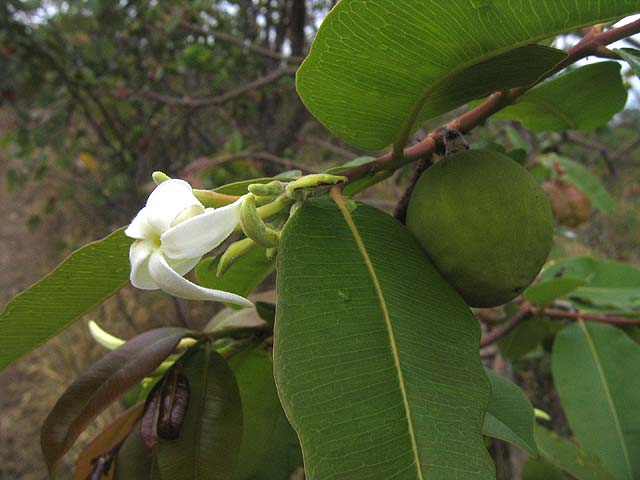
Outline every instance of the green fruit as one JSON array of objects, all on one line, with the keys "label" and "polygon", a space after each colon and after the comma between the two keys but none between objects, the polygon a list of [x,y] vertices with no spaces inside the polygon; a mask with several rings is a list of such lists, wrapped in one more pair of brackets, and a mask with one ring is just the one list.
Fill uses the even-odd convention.
[{"label": "green fruit", "polygon": [[552,244],[553,220],[549,201],[532,176],[513,160],[495,151],[483,150],[470,150],[446,158],[426,171],[418,181],[411,197],[407,214],[407,226],[420,242],[434,263],[470,306],[489,307],[506,303],[516,297],[533,281],[547,258]]}]

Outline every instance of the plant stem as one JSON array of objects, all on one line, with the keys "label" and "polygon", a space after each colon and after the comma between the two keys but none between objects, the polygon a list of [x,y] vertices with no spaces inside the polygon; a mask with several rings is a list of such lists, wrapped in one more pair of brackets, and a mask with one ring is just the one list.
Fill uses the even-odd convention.
[{"label": "plant stem", "polygon": [[[405,149],[401,156],[393,152],[389,152],[377,158],[374,162],[353,168],[341,173],[351,181],[361,178],[381,170],[394,170],[419,159],[429,158],[436,150],[438,145],[437,138],[439,128],[445,128],[457,130],[463,133],[467,133],[494,114],[512,103],[534,85],[527,87],[520,87],[496,93],[480,105],[459,116],[448,123],[432,131],[422,140],[416,144]],[[598,53],[602,48],[609,44],[640,32],[640,19],[626,25],[599,33],[591,32],[567,52],[567,57],[555,67],[540,78],[539,83],[581,59]]]}]

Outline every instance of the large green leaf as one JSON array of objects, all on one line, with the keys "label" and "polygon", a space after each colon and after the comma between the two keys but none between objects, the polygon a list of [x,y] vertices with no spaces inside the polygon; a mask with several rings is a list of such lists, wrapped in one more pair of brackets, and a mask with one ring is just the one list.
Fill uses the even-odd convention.
[{"label": "large green leaf", "polygon": [[514,105],[508,107],[497,113],[493,118],[513,119],[521,121],[528,129],[539,131],[590,130],[605,124],[618,112],[624,108],[627,98],[627,91],[622,82],[619,62],[599,62],[576,69],[552,79],[532,89],[519,98]]},{"label": "large green leaf", "polygon": [[190,335],[190,330],[167,327],[148,331],[133,338],[120,347],[106,355],[92,366],[70,385],[56,403],[43,424],[40,438],[43,455],[51,477],[55,477],[55,471],[58,460],[67,452],[80,434],[96,416],[114,401],[152,372],[166,359],[184,337]]},{"label": "large green leaf", "polygon": [[583,165],[568,158],[553,154],[541,156],[540,161],[546,166],[552,168],[556,162],[566,171],[561,177],[561,179],[569,182],[590,198],[593,206],[611,216],[615,207],[615,202],[602,183],[600,179]]},{"label": "large green leaf", "polygon": [[552,368],[554,380],[570,425],[579,443],[587,450],[597,455],[617,480],[630,480],[640,478],[640,418],[638,411],[640,400],[640,347],[621,330],[607,324],[587,323],[581,321],[565,328],[559,333],[555,341],[552,358]]},{"label": "large green leaf", "polygon": [[242,413],[238,388],[233,373],[225,360],[208,346],[192,354],[185,363],[183,373],[188,379],[190,392],[187,412],[177,440],[159,440],[155,452],[160,475],[163,479],[180,480],[232,480],[242,433]]},{"label": "large green leaf", "polygon": [[126,237],[122,228],[101,240],[87,245],[72,254],[52,272],[37,283],[11,300],[0,315],[0,370],[21,356],[55,335],[107,298],[127,283],[129,275],[129,268],[128,250],[132,240]]},{"label": "large green leaf", "polygon": [[576,444],[539,425],[536,425],[534,431],[536,443],[541,457],[553,465],[569,473],[577,480],[614,480],[610,473],[606,470],[601,461],[596,457],[586,452]]},{"label": "large green leaf", "polygon": [[489,386],[478,357],[479,325],[457,293],[446,283],[405,227],[387,214],[362,204],[350,212],[344,204],[341,212],[329,200],[309,202],[291,218],[282,235],[278,267],[278,302],[274,351],[276,381],[283,406],[299,436],[303,450],[308,480],[393,478],[398,479],[494,479],[494,467],[486,452],[481,432],[484,415],[489,398]]},{"label": "large green leaf", "polygon": [[537,451],[533,431],[535,419],[533,407],[524,392],[516,385],[491,370],[486,369],[486,373],[491,385],[491,397],[485,417],[483,428],[483,433],[488,436],[506,441],[515,445],[532,455],[536,455]]},{"label": "large green leaf", "polygon": [[230,365],[236,377],[241,395],[244,427],[239,457],[234,480],[288,480],[296,467],[302,465],[302,457],[298,440],[281,407],[273,376],[273,364],[271,356],[263,344],[233,357],[230,361]]},{"label": "large green leaf", "polygon": [[577,2],[573,0],[452,0],[444,2],[440,0],[341,0],[327,17],[319,30],[310,52],[297,74],[297,89],[305,105],[328,128],[352,143],[364,148],[378,149],[397,141],[403,130],[411,128],[414,120],[432,117],[471,100],[509,86],[530,84],[562,58],[559,51],[526,45],[583,26],[621,17],[640,10],[636,0]]},{"label": "large green leaf", "polygon": [[526,460],[523,469],[522,480],[565,480],[565,477],[561,470],[541,458],[535,458],[531,457]]},{"label": "large green leaf", "polygon": [[623,315],[637,315],[640,307],[640,270],[630,265],[608,260],[601,260],[588,257],[567,258],[556,262],[542,272],[541,281],[548,281],[556,277],[567,277],[582,278],[588,281],[588,285],[578,288],[566,296],[582,309],[580,310]]}]

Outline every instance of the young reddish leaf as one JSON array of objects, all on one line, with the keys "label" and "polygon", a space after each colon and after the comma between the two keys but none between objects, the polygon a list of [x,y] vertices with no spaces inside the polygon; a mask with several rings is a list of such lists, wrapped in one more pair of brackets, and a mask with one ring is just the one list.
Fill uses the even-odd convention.
[{"label": "young reddish leaf", "polygon": [[75,463],[74,480],[84,480],[92,473],[94,466],[93,461],[97,458],[113,449],[117,445],[124,440],[131,431],[133,426],[138,420],[143,410],[144,404],[142,402],[127,410],[115,420],[93,440],[81,453]]},{"label": "young reddish leaf", "polygon": [[178,328],[160,328],[143,333],[108,354],[90,368],[68,388],[55,405],[44,422],[41,433],[41,447],[50,476],[55,479],[55,470],[58,460],[67,452],[79,435],[93,419],[111,403],[157,368],[175,348],[181,339],[192,334],[189,330]]}]

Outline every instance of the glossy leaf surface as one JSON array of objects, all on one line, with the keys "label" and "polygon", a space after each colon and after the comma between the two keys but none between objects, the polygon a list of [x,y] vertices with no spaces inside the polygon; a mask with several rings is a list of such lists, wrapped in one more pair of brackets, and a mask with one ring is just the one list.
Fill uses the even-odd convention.
[{"label": "glossy leaf surface", "polygon": [[552,360],[553,377],[571,428],[581,446],[586,450],[598,456],[617,480],[631,480],[640,477],[640,418],[637,407],[640,403],[640,376],[633,373],[640,371],[640,347],[621,330],[609,325],[581,321],[564,328],[557,336],[554,344]]},{"label": "glossy leaf surface", "polygon": [[58,333],[110,296],[127,283],[129,278],[129,266],[128,251],[132,240],[126,237],[121,229],[100,240],[89,244],[74,252],[53,271],[37,283],[11,300],[0,315],[0,370],[4,367]]},{"label": "glossy leaf surface", "polygon": [[478,359],[479,325],[457,293],[445,282],[405,227],[383,212],[361,204],[350,213],[345,205],[341,212],[329,199],[306,203],[290,220],[282,236],[279,257],[278,300],[274,352],[276,382],[283,405],[302,443],[307,479],[349,478],[355,480],[377,478],[412,479],[494,479],[494,467],[486,451],[480,430],[489,398],[489,386]]}]

